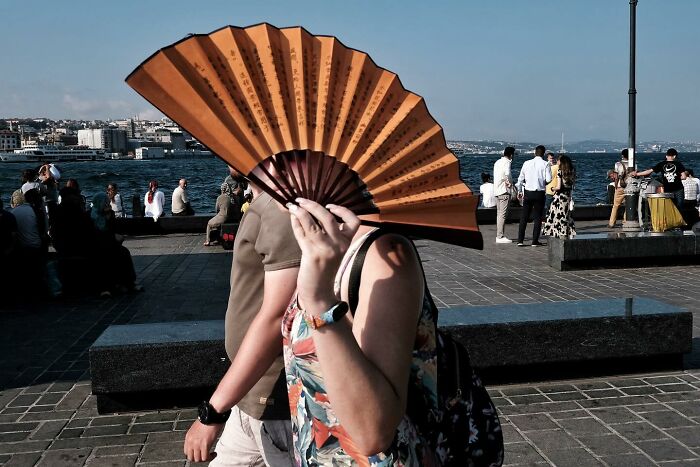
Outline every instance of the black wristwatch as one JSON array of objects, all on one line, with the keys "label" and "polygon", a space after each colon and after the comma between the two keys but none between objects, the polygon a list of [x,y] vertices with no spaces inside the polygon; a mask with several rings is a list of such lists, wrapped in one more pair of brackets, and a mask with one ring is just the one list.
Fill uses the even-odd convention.
[{"label": "black wristwatch", "polygon": [[205,425],[209,425],[220,424],[225,423],[229,417],[231,413],[230,409],[224,413],[220,413],[215,410],[208,401],[203,401],[198,408],[198,418],[201,423]]}]

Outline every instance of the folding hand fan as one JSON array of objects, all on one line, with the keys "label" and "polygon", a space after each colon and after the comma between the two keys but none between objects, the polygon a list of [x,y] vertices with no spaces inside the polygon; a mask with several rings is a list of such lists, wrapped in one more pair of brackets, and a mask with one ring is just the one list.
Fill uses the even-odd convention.
[{"label": "folding hand fan", "polygon": [[127,77],[126,82],[162,112],[185,129],[217,155],[283,204],[301,196],[325,204],[332,203],[349,207],[366,223],[394,228],[405,233],[475,248],[483,247],[475,214],[478,199],[460,178],[458,160],[446,145],[442,129],[430,115],[422,98],[404,89],[397,75],[377,66],[367,54],[346,47],[333,37],[312,35],[300,27],[277,29],[267,23],[245,28],[228,26],[206,35],[193,35],[160,50],[146,60]]}]

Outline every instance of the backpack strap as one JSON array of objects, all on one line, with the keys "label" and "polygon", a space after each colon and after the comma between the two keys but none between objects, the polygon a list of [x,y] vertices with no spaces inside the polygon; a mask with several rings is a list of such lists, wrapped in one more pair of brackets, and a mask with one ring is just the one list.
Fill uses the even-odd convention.
[{"label": "backpack strap", "polygon": [[348,291],[348,300],[351,314],[354,315],[359,301],[359,291],[361,280],[362,269],[368,251],[373,242],[382,235],[391,233],[380,228],[370,233],[358,250],[353,260],[350,272]]}]

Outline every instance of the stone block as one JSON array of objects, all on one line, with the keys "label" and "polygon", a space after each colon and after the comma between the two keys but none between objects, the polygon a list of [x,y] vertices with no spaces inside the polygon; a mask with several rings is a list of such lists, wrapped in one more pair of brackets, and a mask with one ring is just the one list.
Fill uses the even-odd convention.
[{"label": "stone block", "polygon": [[650,362],[652,357],[671,356],[677,357],[691,350],[692,338],[692,313],[671,305],[653,299],[635,297],[629,298],[574,301],[528,304],[449,308],[440,311],[439,326],[449,332],[469,349],[473,365],[481,369],[509,367],[513,368],[544,364],[564,364],[574,362],[599,362],[608,360],[638,358]]},{"label": "stone block", "polygon": [[700,240],[694,232],[690,231],[657,233],[651,232],[617,232],[580,234],[568,239],[548,238],[548,260],[551,267],[559,271],[594,267],[617,266],[671,264],[684,264],[700,261]]},{"label": "stone block", "polygon": [[229,366],[224,345],[224,321],[217,320],[109,326],[90,348],[90,369],[92,381],[92,391],[97,397],[97,407],[100,414],[129,408],[171,406],[181,402],[183,394],[198,399],[216,386]]}]

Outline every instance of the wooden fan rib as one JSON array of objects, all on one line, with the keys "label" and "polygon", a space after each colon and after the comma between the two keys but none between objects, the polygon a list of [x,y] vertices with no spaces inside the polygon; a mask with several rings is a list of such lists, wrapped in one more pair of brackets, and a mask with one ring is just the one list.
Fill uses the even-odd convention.
[{"label": "wooden fan rib", "polygon": [[382,136],[383,140],[363,154],[355,165],[357,172],[365,179],[371,179],[378,170],[382,171],[391,167],[403,159],[413,157],[412,152],[431,138],[426,137],[427,133],[432,137],[441,131],[439,127],[432,119],[426,118],[424,106],[420,105],[421,101],[410,97],[400,105],[400,111],[396,114],[394,119],[388,126],[387,130]]},{"label": "wooden fan rib", "polygon": [[263,80],[263,91],[267,93],[266,97],[270,104],[266,109],[271,128],[280,141],[280,145],[285,152],[295,148],[290,125],[291,110],[289,106],[289,99],[287,93],[287,78],[285,68],[281,58],[282,41],[287,41],[277,28],[273,28],[266,23],[246,30],[257,51],[257,57],[256,64]]},{"label": "wooden fan rib", "polygon": [[318,37],[321,46],[318,72],[317,93],[316,123],[313,150],[329,153],[330,129],[327,125],[327,119],[332,109],[333,104],[332,95],[333,84],[332,80],[334,65],[334,58],[337,48],[341,47],[338,42],[334,37]]},{"label": "wooden fan rib", "polygon": [[418,167],[403,175],[385,179],[383,183],[379,180],[370,190],[374,196],[378,199],[382,196],[390,196],[401,197],[404,193],[417,192],[423,187],[437,187],[445,183],[454,181],[459,183],[459,161],[450,154],[445,154],[444,156],[425,166]]},{"label": "wooden fan rib", "polygon": [[332,72],[330,83],[329,106],[324,124],[325,130],[325,137],[327,148],[327,153],[337,158],[339,141],[342,134],[342,127],[346,118],[350,100],[347,89],[352,71],[352,65],[354,52],[339,44],[334,50]]},{"label": "wooden fan rib", "polygon": [[440,143],[442,135],[440,128],[432,128],[430,132],[422,133],[420,138],[413,141],[399,152],[387,157],[384,151],[379,152],[384,157],[377,157],[377,164],[373,163],[369,168],[376,167],[370,173],[362,176],[364,181],[373,188],[396,180],[418,169],[429,166],[449,154],[452,160],[457,161],[456,157],[445,146]]},{"label": "wooden fan rib", "polygon": [[[165,114],[179,122],[190,133],[228,163],[244,173],[252,169],[257,163],[258,158],[256,149],[250,146],[244,136],[239,134],[235,126],[230,127],[225,125],[214,111],[210,109],[205,98],[191,86],[190,82],[184,77],[164,52],[155,56],[129,77],[129,84],[150,102]],[[217,137],[223,133],[232,136],[227,140]],[[165,88],[161,83],[167,83]]]},{"label": "wooden fan rib", "polygon": [[397,81],[396,75],[385,70],[379,70],[377,78],[372,89],[368,90],[368,92],[359,122],[345,150],[348,163],[351,167],[356,166],[355,161],[364,148],[369,136],[375,132],[376,128],[381,123],[381,116],[383,108],[382,103],[389,94],[390,89],[393,82]]},{"label": "wooden fan rib", "polygon": [[[224,81],[224,71],[219,68],[225,66],[222,61],[219,50],[209,37],[194,37],[179,44],[167,54],[170,59],[182,72],[183,76],[220,117],[226,126],[241,139],[250,144],[261,161],[269,154],[270,149],[268,145],[262,144],[259,139],[251,138],[242,130],[246,128],[254,134],[260,127],[250,127],[252,122],[245,117],[235,100],[241,94],[235,85],[227,85]],[[209,142],[203,142],[206,146]]]},{"label": "wooden fan rib", "polygon": [[294,119],[296,126],[297,149],[309,149],[308,132],[307,128],[308,122],[308,104],[304,89],[305,73],[304,58],[306,47],[305,42],[309,40],[309,35],[300,28],[289,28],[281,31],[287,39],[288,47],[288,57],[285,58],[285,65],[288,69],[290,91],[293,101],[291,105],[295,115]]},{"label": "wooden fan rib", "polygon": [[364,67],[368,65],[370,61],[366,53],[353,50],[348,50],[350,60],[348,64],[347,76],[343,90],[340,110],[338,114],[338,118],[331,144],[331,153],[340,161],[344,163],[348,163],[349,155],[346,151],[352,133],[347,131],[348,120],[350,117],[358,87],[363,71]]}]

